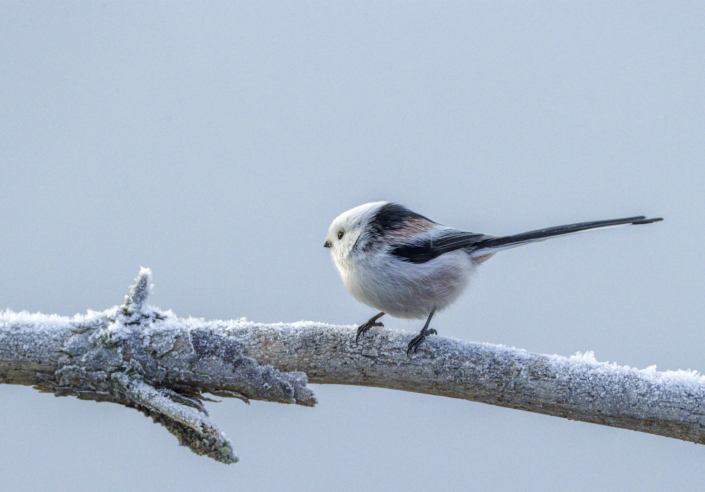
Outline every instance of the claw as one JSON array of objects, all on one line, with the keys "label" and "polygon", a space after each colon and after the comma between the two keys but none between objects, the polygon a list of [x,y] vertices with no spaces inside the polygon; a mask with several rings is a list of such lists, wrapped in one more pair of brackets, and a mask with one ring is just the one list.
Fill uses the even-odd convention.
[{"label": "claw", "polygon": [[408,346],[407,351],[407,356],[409,356],[412,350],[416,353],[418,349],[418,347],[428,335],[437,334],[436,330],[432,328],[428,328],[432,318],[435,312],[436,308],[434,307],[430,313],[427,319],[425,324],[418,335],[411,340]]},{"label": "claw", "polygon": [[409,357],[411,352],[417,353],[419,345],[424,341],[427,336],[432,335],[437,335],[437,331],[432,328],[430,329],[425,329],[410,341],[408,345],[407,351],[407,355]]},{"label": "claw", "polygon": [[370,328],[375,327],[384,327],[383,323],[370,320],[362,325],[358,327],[357,331],[356,342],[357,343],[362,335],[364,335]]},{"label": "claw", "polygon": [[360,337],[366,333],[370,328],[375,327],[381,327],[385,326],[380,322],[376,321],[386,313],[382,312],[369,319],[366,323],[359,326],[357,330],[356,343],[358,343]]}]

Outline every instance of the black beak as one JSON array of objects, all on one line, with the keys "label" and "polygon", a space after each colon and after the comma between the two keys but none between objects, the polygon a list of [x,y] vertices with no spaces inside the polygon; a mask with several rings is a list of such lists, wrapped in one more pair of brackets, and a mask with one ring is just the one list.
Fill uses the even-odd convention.
[{"label": "black beak", "polygon": [[331,246],[331,244],[327,239],[324,244],[325,249],[326,248],[330,248]]}]

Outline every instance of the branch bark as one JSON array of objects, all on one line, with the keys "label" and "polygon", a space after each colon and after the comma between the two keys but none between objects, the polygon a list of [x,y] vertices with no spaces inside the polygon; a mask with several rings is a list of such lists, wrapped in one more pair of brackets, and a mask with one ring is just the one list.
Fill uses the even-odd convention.
[{"label": "branch bark", "polygon": [[428,338],[413,357],[406,356],[409,333],[385,329],[372,329],[361,343],[355,344],[355,327],[306,322],[287,324],[259,324],[242,320],[212,321],[178,318],[170,311],[165,312],[145,304],[151,288],[151,272],[143,268],[122,305],[72,318],[5,311],[0,314],[0,383],[32,385],[41,391],[99,401],[118,403],[138,409],[164,426],[193,451],[225,463],[237,462],[230,442],[209,419],[202,402],[208,400],[204,394],[314,406],[316,400],[306,382],[371,386],[458,398],[649,433],[705,444],[705,378],[692,371],[657,372],[654,367],[643,370],[597,362],[591,353],[569,357],[541,355],[502,346],[461,341],[436,336]]}]

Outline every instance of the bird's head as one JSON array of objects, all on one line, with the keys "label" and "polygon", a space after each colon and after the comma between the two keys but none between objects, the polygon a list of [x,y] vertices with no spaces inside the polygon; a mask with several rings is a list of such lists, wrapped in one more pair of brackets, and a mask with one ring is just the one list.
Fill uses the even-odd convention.
[{"label": "bird's head", "polygon": [[340,268],[349,260],[354,251],[363,246],[369,236],[371,220],[375,217],[380,208],[388,202],[374,202],[358,206],[343,213],[333,220],[329,228],[328,234],[324,243],[324,247],[329,248],[336,264]]}]

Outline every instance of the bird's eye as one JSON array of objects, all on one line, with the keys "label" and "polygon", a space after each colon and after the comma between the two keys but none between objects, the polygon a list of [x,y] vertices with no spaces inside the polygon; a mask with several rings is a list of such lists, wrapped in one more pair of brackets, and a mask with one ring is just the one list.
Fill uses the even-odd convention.
[{"label": "bird's eye", "polygon": [[344,234],[344,232],[342,231],[338,231],[337,236],[340,241],[343,238]]}]

